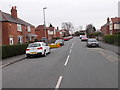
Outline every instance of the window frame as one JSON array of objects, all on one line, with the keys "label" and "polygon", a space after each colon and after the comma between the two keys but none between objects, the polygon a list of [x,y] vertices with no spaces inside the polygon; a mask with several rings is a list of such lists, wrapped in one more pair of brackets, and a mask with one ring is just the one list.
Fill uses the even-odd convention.
[{"label": "window frame", "polygon": [[[22,36],[18,36],[18,43],[23,43],[23,37]],[[19,40],[20,37],[20,42]]]},{"label": "window frame", "polygon": [[23,32],[22,31],[22,25],[21,24],[17,24],[17,31]]},{"label": "window frame", "polygon": [[31,32],[31,27],[29,26],[27,26],[27,31],[30,32]]}]

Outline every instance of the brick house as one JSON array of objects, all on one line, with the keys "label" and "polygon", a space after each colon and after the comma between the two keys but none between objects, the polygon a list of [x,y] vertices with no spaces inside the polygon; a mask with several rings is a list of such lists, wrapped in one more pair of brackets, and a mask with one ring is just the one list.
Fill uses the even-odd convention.
[{"label": "brick house", "polygon": [[110,34],[112,35],[113,34],[120,33],[120,17],[114,17],[116,18],[111,18],[110,21],[109,26]]},{"label": "brick house", "polygon": [[61,38],[60,31],[59,32],[59,27],[57,27],[55,37]]},{"label": "brick house", "polygon": [[48,29],[48,39],[50,40],[54,37],[56,36],[56,31],[55,27],[51,26],[53,27],[49,26]]},{"label": "brick house", "polygon": [[118,17],[114,18],[110,18],[112,19],[108,18],[107,19],[107,23],[102,26],[101,27],[100,31],[101,31],[103,35],[107,35],[111,34],[109,35],[115,34],[120,32],[120,18],[116,18]]},{"label": "brick house", "polygon": [[[45,28],[44,30],[45,26],[44,25],[40,25],[35,28],[35,33],[37,36],[38,41],[39,40],[43,38],[41,37],[45,37]],[[46,26],[46,37],[48,40],[48,30]]]},{"label": "brick house", "polygon": [[109,25],[109,18],[107,18],[107,23],[102,26],[101,27],[100,31],[101,31],[103,35],[107,35],[110,34]]},{"label": "brick house", "polygon": [[0,22],[2,22],[2,45],[9,45],[21,43],[25,43],[31,41],[33,41],[37,36],[35,33],[35,26],[32,25],[26,22],[19,18],[18,18],[16,6],[13,6],[11,10],[11,14],[6,13],[1,11],[2,15],[1,19],[2,18],[1,20],[0,18]]},{"label": "brick house", "polygon": [[70,35],[69,31],[65,29],[60,30],[61,34],[62,32],[62,37],[65,36],[66,36]]},{"label": "brick house", "polygon": [[[51,41],[53,37],[59,37],[60,39],[61,34],[60,36],[60,32],[58,26],[56,30],[56,28],[52,26],[52,25],[51,23],[49,27],[46,27],[46,38]],[[44,25],[40,25],[36,27],[35,31],[36,35],[38,35],[37,39],[39,40],[43,38],[41,37],[45,37],[45,28],[44,30],[45,26]]]}]

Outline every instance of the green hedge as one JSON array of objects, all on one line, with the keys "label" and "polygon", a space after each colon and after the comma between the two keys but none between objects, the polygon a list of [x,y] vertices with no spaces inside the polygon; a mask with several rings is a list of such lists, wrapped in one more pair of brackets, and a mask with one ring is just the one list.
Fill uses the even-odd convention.
[{"label": "green hedge", "polygon": [[113,35],[108,35],[104,36],[104,39],[105,43],[113,44],[116,45],[120,46],[120,34],[115,34]]},{"label": "green hedge", "polygon": [[26,49],[28,45],[29,44],[18,44],[16,45],[3,45],[2,48],[2,59],[9,57],[16,56],[17,55],[24,54]]}]

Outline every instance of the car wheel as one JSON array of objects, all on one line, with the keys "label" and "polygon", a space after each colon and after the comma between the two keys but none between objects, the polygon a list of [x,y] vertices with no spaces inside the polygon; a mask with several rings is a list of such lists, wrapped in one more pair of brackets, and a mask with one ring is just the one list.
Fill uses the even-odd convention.
[{"label": "car wheel", "polygon": [[49,53],[50,55],[51,51],[49,48]]},{"label": "car wheel", "polygon": [[30,55],[26,55],[27,59],[28,58],[32,57]]},{"label": "car wheel", "polygon": [[45,57],[46,56],[46,52],[45,50],[43,56]]}]

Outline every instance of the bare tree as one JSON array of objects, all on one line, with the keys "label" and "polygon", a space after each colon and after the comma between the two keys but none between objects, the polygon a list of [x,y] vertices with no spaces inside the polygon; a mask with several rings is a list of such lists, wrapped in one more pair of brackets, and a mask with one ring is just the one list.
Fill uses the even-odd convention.
[{"label": "bare tree", "polygon": [[90,34],[95,32],[96,30],[96,29],[92,24],[88,24],[86,27],[86,32]]},{"label": "bare tree", "polygon": [[72,32],[74,28],[72,23],[70,22],[63,22],[62,25],[62,29],[64,29],[68,31],[71,31]]}]

